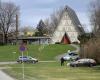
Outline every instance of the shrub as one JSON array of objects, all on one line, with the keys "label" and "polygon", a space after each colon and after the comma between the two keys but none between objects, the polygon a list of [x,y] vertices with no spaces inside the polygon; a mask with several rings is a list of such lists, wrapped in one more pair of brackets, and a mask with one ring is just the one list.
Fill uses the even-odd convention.
[{"label": "shrub", "polygon": [[100,64],[100,38],[95,38],[97,39],[94,38],[92,39],[91,39],[84,45],[84,49],[82,50],[84,50],[84,54],[83,57],[87,58],[91,58],[96,60],[98,64],[99,62]]}]

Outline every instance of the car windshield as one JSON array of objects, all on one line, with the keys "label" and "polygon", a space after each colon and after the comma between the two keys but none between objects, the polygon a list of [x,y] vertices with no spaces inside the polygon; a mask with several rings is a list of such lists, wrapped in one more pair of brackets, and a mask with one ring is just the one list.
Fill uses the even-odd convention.
[{"label": "car windshield", "polygon": [[28,58],[33,58],[30,56],[28,56]]},{"label": "car windshield", "polygon": [[28,58],[26,56],[22,56],[24,57],[20,56],[20,58]]},{"label": "car windshield", "polygon": [[79,55],[75,53],[70,53],[67,55],[74,56]]}]

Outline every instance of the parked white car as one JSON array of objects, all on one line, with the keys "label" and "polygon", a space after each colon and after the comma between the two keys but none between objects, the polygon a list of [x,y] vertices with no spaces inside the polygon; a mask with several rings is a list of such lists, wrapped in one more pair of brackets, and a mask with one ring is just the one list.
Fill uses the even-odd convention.
[{"label": "parked white car", "polygon": [[64,60],[78,60],[79,59],[79,55],[73,52],[68,53],[66,56],[63,57]]},{"label": "parked white car", "polygon": [[67,65],[70,65],[72,67],[78,67],[83,66],[87,66],[91,67],[96,65],[96,61],[93,59],[89,59],[85,58],[87,59],[80,59],[76,61],[72,62]]}]

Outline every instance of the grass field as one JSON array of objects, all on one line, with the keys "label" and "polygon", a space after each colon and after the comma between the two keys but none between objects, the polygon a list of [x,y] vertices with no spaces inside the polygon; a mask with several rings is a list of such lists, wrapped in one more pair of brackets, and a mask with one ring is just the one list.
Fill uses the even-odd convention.
[{"label": "grass field", "polygon": [[[60,62],[40,62],[36,64],[24,64],[25,68],[25,79],[23,80],[100,80],[100,67],[91,67],[93,68],[87,67],[74,68],[68,67],[66,66],[67,62],[66,64],[65,62],[65,66],[60,66]],[[46,60],[44,61],[50,60],[54,60],[55,56],[59,55],[59,54],[67,52],[68,49],[72,50],[76,49],[72,47],[69,45],[43,45],[45,46],[41,45],[28,45],[29,50],[29,54],[32,56],[34,56],[40,60]],[[10,60],[8,61],[16,60],[17,57],[21,54],[18,50],[18,46],[5,46],[1,47],[0,45],[0,61],[6,61]],[[18,80],[22,80],[22,64],[13,64],[11,65],[0,65],[2,67],[12,67],[10,68],[5,69],[3,70],[11,76],[17,79]],[[28,53],[26,52],[23,54],[25,55]],[[12,53],[12,52],[16,52],[17,53]]]},{"label": "grass field", "polygon": [[[61,67],[59,62],[54,62],[52,63],[45,63],[29,64],[25,64],[25,79],[23,80],[100,80],[100,67],[96,68],[83,67],[79,68],[73,68],[65,66]],[[18,80],[22,80],[22,70],[21,66],[22,66],[21,64],[17,64],[15,65],[9,65],[10,67],[14,67],[13,68],[5,70],[5,72],[10,73],[8,74],[14,77]]]},{"label": "grass field", "polygon": [[[76,49],[74,48],[69,45],[60,45],[56,44],[58,45],[27,45],[28,49],[28,52],[30,56],[35,57],[40,60],[54,60],[54,57],[60,54],[64,54],[62,53],[67,52],[68,49],[72,50]],[[16,59],[17,59],[20,54],[21,56],[21,52],[19,50],[19,46],[13,46],[10,45],[6,46],[0,46],[0,61],[16,61]],[[27,55],[27,51],[26,52],[25,50],[24,55]],[[15,52],[17,53],[12,53]]]}]

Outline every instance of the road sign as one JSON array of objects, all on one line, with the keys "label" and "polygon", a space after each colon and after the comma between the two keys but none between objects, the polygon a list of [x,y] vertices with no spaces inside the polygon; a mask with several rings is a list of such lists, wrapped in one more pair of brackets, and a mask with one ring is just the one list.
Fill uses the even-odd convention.
[{"label": "road sign", "polygon": [[19,50],[23,52],[24,50],[25,52],[26,48],[24,45],[21,45],[19,49]]},{"label": "road sign", "polygon": [[[21,44],[19,48],[19,50],[21,51],[22,55],[23,58],[24,55],[23,54],[26,49],[27,51],[27,46],[26,48],[25,44]],[[25,77],[24,72],[24,63],[22,58],[22,76],[23,80],[25,80],[24,77],[25,79],[24,75]]]}]

